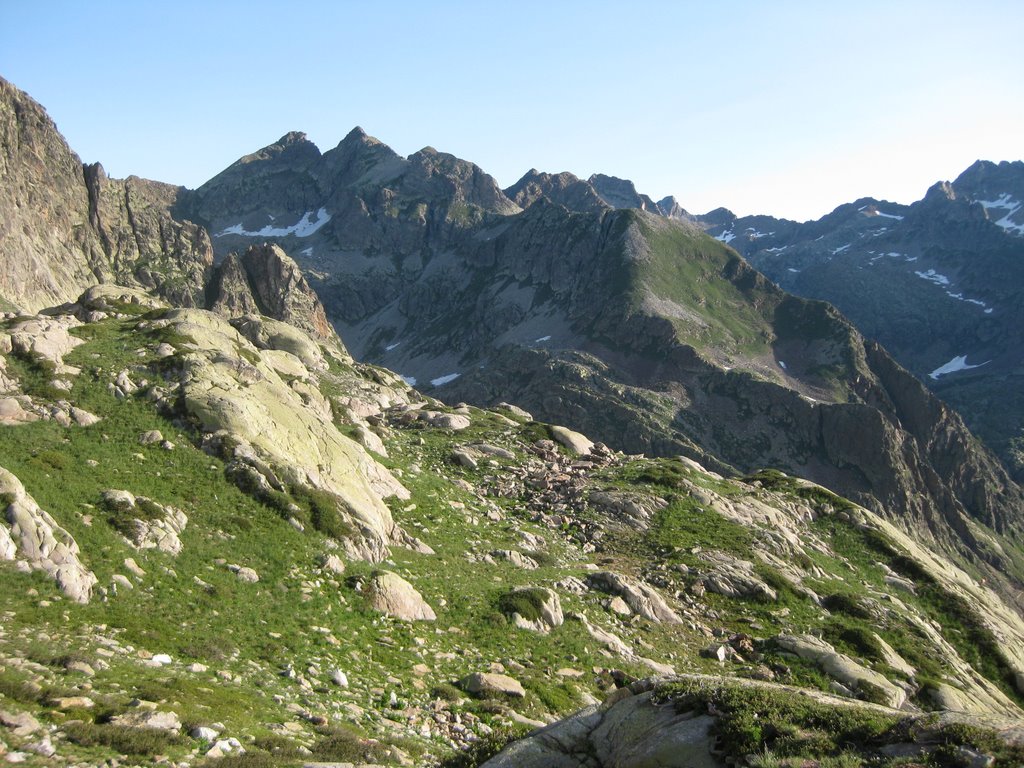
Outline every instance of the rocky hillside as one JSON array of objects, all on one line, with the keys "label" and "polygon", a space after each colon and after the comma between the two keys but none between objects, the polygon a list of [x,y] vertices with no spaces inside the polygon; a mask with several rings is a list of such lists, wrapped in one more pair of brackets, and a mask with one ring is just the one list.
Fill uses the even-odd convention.
[{"label": "rocky hillside", "polygon": [[744,473],[769,465],[815,480],[893,519],[1008,589],[1023,573],[997,537],[1018,537],[1024,498],[995,458],[978,445],[957,416],[828,306],[791,297],[765,279],[670,200],[653,203],[621,179],[532,173],[504,192],[478,167],[428,148],[405,159],[357,129],[325,154],[297,133],[240,160],[196,191],[181,195],[176,214],[207,225],[216,251],[226,255],[255,241],[273,240],[292,254],[305,271],[355,356],[397,370],[407,381],[449,402],[516,402],[544,419],[561,421],[623,450],[660,455],[684,454],[724,471]]},{"label": "rocky hillside", "polygon": [[978,161],[952,182],[936,183],[922,200],[907,207],[867,198],[842,206],[818,221],[801,224],[764,217],[720,216],[708,231],[728,243],[785,289],[803,296],[827,300],[839,307],[866,335],[881,342],[897,360],[963,414],[969,426],[994,447],[1020,478],[1024,461],[1020,450],[1024,436],[1024,402],[1020,397],[1022,379],[1024,283],[1024,163],[994,163]]},{"label": "rocky hillside", "polygon": [[[36,103],[4,83],[4,299],[17,309],[0,314],[0,758],[28,765],[296,766],[313,764],[490,765],[1014,765],[1024,761],[1024,621],[1013,595],[1020,578],[1020,490],[950,411],[828,305],[789,296],[665,201],[628,209],[629,183],[594,176],[586,210],[570,210],[543,190],[574,188],[573,179],[538,178],[508,195],[476,166],[428,148],[406,159],[357,130],[324,155],[298,133],[245,158],[194,193],[134,179],[119,182],[79,163]],[[398,373],[356,359],[385,359]]]},{"label": "rocky hillside", "polygon": [[[215,311],[172,307],[148,293],[106,285],[39,315],[7,315],[0,326],[0,457],[0,579],[0,753],[26,765],[134,764],[295,766],[315,762],[474,766],[512,737],[586,706],[567,735],[527,742],[496,758],[495,765],[577,765],[550,752],[585,746],[631,766],[642,755],[688,743],[668,765],[764,765],[762,757],[874,761],[885,766],[910,753],[935,766],[969,755],[1019,760],[1018,733],[1006,724],[1024,717],[1024,622],[995,592],[880,517],[813,484],[771,470],[730,480],[690,460],[631,457],[507,405],[493,410],[441,405],[383,369],[361,364],[306,331],[255,313],[229,320]],[[751,731],[742,724],[770,706],[777,728]]]}]

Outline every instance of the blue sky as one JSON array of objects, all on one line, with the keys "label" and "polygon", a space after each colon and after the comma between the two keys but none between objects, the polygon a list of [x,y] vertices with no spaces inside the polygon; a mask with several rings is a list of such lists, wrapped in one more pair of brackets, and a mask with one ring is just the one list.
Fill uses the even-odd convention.
[{"label": "blue sky", "polygon": [[688,210],[700,213],[723,204],[739,214],[767,213],[801,220],[818,217],[844,202],[868,195],[905,203],[919,198],[934,181],[953,178],[976,159],[1024,159],[1024,2],[645,2],[400,2],[100,2],[0,0],[0,74],[41,102],[83,161],[101,161],[112,176],[139,175],[193,187],[290,130],[302,130],[325,151],[357,124],[404,155],[430,145],[477,163],[508,187],[530,168],[585,176],[598,172],[629,178],[655,199],[673,193]]}]

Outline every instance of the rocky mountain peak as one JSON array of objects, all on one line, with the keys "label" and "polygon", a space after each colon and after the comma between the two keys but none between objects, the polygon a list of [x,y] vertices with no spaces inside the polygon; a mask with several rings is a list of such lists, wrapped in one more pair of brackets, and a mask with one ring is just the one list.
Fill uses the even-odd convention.
[{"label": "rocky mountain peak", "polygon": [[280,320],[303,330],[319,341],[329,343],[342,350],[343,345],[328,320],[324,308],[317,295],[309,285],[295,261],[276,244],[251,245],[241,256],[231,253],[219,266],[211,283],[209,303],[214,310],[229,317],[256,313]]},{"label": "rocky mountain peak", "polygon": [[520,180],[503,192],[521,208],[527,208],[540,198],[544,197],[573,211],[595,211],[609,208],[589,182],[580,179],[570,172],[563,172],[556,174],[541,172],[536,169],[530,169]]},{"label": "rocky mountain peak", "polygon": [[951,201],[957,199],[956,191],[953,185],[947,181],[942,181],[934,183],[927,191],[924,200],[928,203],[943,200]]},{"label": "rocky mountain peak", "polygon": [[257,163],[268,163],[294,165],[300,163],[311,163],[320,157],[320,152],[314,143],[309,140],[304,132],[292,131],[283,136],[275,142],[251,154],[241,157],[232,167]]},{"label": "rocky mountain peak", "polygon": [[654,209],[653,202],[648,198],[639,194],[633,182],[629,180],[603,174],[594,174],[589,177],[588,181],[593,187],[599,196],[610,206],[614,208],[627,208]]}]

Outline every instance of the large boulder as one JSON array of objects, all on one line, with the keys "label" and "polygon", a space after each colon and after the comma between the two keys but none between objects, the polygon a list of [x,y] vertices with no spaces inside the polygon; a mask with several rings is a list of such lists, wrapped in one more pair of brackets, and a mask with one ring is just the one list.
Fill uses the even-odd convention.
[{"label": "large boulder", "polygon": [[459,681],[459,686],[472,695],[485,697],[504,696],[516,698],[525,698],[526,692],[522,685],[512,677],[502,674],[477,672],[469,675]]},{"label": "large boulder", "polygon": [[667,603],[663,597],[651,586],[612,571],[599,571],[588,575],[587,582],[590,587],[622,598],[633,612],[652,621],[662,623],[681,624],[683,619]]},{"label": "large boulder", "polygon": [[418,591],[407,581],[393,572],[385,571],[374,575],[367,588],[367,597],[372,608],[391,617],[409,621],[423,620],[432,621],[436,619],[436,613],[426,602]]},{"label": "large boulder", "polygon": [[0,499],[6,499],[6,507],[0,529],[0,557],[6,555],[5,559],[23,558],[33,569],[42,570],[54,579],[61,590],[73,601],[87,603],[98,578],[81,562],[79,547],[75,539],[35,502],[18,479],[11,473],[0,466]]}]

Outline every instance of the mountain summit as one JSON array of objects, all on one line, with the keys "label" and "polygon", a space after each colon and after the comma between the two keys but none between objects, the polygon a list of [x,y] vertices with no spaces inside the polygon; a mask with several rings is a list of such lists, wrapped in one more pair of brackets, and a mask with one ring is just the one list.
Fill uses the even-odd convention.
[{"label": "mountain summit", "polygon": [[[357,357],[390,367],[448,402],[516,402],[544,419],[561,421],[625,450],[661,455],[684,454],[726,471],[748,472],[769,465],[816,480],[939,543],[1002,579],[1017,568],[988,545],[977,524],[1014,537],[1020,534],[1022,495],[997,461],[971,437],[959,417],[830,307],[789,296],[758,274],[730,248],[678,209],[673,219],[626,181],[596,174],[585,182],[569,174],[529,173],[504,193],[478,166],[429,149],[404,158],[360,135],[315,162],[276,166],[235,165],[186,197],[186,211],[211,229],[215,250],[223,254],[258,238],[275,239],[309,272],[330,316]],[[866,218],[853,208],[834,213],[835,221]]]}]

